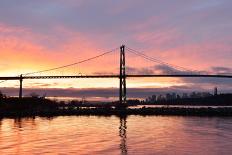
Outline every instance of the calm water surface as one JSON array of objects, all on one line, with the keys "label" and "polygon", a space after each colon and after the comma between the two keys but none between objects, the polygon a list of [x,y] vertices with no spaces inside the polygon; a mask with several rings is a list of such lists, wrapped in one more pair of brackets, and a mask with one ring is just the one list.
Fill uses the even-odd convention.
[{"label": "calm water surface", "polygon": [[66,117],[43,118],[38,117],[34,118],[12,119],[4,119],[0,120],[0,155],[11,154],[203,154],[201,155],[210,154],[232,154],[232,118],[225,118],[189,117],[173,117],[151,116],[147,117],[139,116],[130,116],[126,118],[120,118],[115,116],[109,117],[101,117],[93,116],[89,117],[85,116],[64,116]]}]

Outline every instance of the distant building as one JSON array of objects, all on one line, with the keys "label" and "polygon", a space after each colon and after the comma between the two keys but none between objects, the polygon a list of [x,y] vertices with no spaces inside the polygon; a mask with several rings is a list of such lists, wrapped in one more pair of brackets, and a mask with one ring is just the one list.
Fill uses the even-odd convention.
[{"label": "distant building", "polygon": [[190,94],[190,98],[198,98],[198,95],[200,95],[195,92],[193,92]]},{"label": "distant building", "polygon": [[177,96],[176,93],[171,93],[173,94],[167,93],[166,96],[166,100],[175,100]]},{"label": "distant building", "polygon": [[172,95],[168,93],[166,95],[166,100],[172,100]]},{"label": "distant building", "polygon": [[218,92],[217,87],[215,87],[214,90],[214,95],[215,97],[218,93],[217,90]]},{"label": "distant building", "polygon": [[152,95],[151,100],[151,102],[155,102],[156,100],[156,95]]},{"label": "distant building", "polygon": [[164,100],[164,97],[161,95],[160,94],[157,98],[157,101],[161,101]]},{"label": "distant building", "polygon": [[177,96],[176,93],[172,93],[172,98],[173,100],[176,99]]},{"label": "distant building", "polygon": [[188,98],[188,94],[187,93],[183,93],[182,98]]},{"label": "distant building", "polygon": [[156,102],[157,99],[156,95],[152,95],[151,97],[146,98],[145,102],[150,103],[152,103]]},{"label": "distant building", "polygon": [[209,97],[213,95],[208,92],[202,92],[202,93],[201,97],[205,98],[203,97]]}]

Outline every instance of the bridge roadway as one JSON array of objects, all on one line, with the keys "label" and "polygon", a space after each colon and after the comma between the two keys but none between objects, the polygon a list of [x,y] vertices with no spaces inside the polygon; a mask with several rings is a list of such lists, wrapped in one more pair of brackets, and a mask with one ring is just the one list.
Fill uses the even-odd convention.
[{"label": "bridge roadway", "polygon": [[[120,76],[118,75],[75,75],[77,76],[73,75],[75,76],[25,76],[21,78],[20,76],[12,77],[13,76],[5,77],[0,77],[0,80],[12,80],[29,79],[57,79],[74,78],[120,78]],[[152,74],[154,75],[126,75],[126,78],[140,78],[157,77],[171,77],[169,78],[178,77],[187,77],[191,78],[196,77],[215,78],[232,78],[232,75],[210,75],[186,74],[181,74],[173,75],[163,74],[157,75]]]}]

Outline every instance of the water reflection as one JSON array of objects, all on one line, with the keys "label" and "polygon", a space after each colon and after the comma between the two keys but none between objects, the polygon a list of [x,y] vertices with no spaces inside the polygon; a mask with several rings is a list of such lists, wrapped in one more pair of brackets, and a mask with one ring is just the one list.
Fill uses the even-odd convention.
[{"label": "water reflection", "polygon": [[232,150],[231,146],[232,140],[232,121],[231,117],[227,118],[188,117],[150,116],[147,117],[137,116],[123,116],[117,117],[113,116],[109,117],[85,116],[59,116],[61,117],[48,118],[44,117],[9,119],[0,119],[0,154],[74,154],[120,154],[124,155],[131,154],[231,154]]},{"label": "water reflection", "polygon": [[22,119],[21,118],[17,118],[15,119],[14,120],[14,127],[21,128],[22,128]]},{"label": "water reflection", "polygon": [[119,135],[121,139],[119,140],[121,141],[120,145],[121,153],[122,155],[126,155],[127,153],[127,140],[126,142],[127,138],[126,132],[127,128],[126,123],[127,122],[126,117],[128,116],[120,116],[120,122],[119,131]]},{"label": "water reflection", "polygon": [[14,127],[20,129],[24,127],[29,126],[33,128],[37,127],[36,126],[35,117],[20,118],[19,116],[19,118],[15,118],[14,121]]},{"label": "water reflection", "polygon": [[2,118],[0,118],[0,130],[1,132],[2,124]]}]

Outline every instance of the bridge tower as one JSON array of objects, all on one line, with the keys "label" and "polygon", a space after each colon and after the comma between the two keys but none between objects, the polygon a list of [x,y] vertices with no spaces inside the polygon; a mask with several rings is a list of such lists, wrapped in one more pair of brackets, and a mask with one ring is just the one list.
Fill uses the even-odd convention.
[{"label": "bridge tower", "polygon": [[119,107],[126,107],[126,73],[125,58],[125,45],[122,45],[120,48],[120,82],[119,97]]},{"label": "bridge tower", "polygon": [[20,81],[19,79],[20,82],[19,95],[20,100],[22,97],[22,86],[23,78],[21,73],[20,77]]}]

